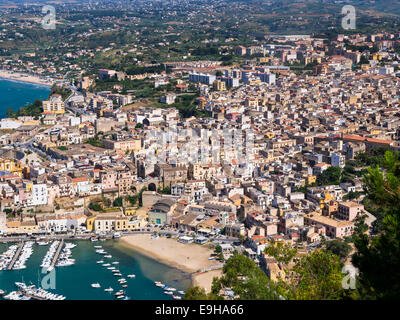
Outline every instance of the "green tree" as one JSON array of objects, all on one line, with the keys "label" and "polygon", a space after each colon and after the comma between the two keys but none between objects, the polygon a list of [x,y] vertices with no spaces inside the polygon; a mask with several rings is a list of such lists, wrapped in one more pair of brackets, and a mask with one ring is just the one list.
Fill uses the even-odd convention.
[{"label": "green tree", "polygon": [[116,207],[122,207],[123,205],[123,201],[122,197],[117,197],[113,202],[113,206]]},{"label": "green tree", "polygon": [[296,255],[297,253],[297,249],[292,247],[292,246],[281,241],[277,242],[276,243],[273,239],[268,247],[266,247],[264,252],[269,255],[273,257],[279,262],[283,263],[286,265],[290,263]]},{"label": "green tree", "polygon": [[400,295],[400,212],[399,204],[400,202],[400,163],[398,154],[386,150],[383,165],[387,172],[381,171],[378,165],[374,168],[368,168],[368,172],[364,178],[366,196],[375,205],[379,207],[380,221],[379,227],[376,235],[370,235],[364,230],[368,229],[362,221],[359,222],[359,228],[353,237],[356,251],[352,258],[353,265],[359,269],[358,284],[360,287],[361,296],[366,299],[398,299]]},{"label": "green tree", "polygon": [[336,239],[326,242],[326,250],[327,250],[334,254],[338,256],[342,259],[346,259],[351,251],[351,246],[346,242],[339,239]]},{"label": "green tree", "polygon": [[317,184],[320,185],[336,185],[340,184],[341,171],[341,167],[331,166],[320,174],[318,175],[317,180]]},{"label": "green tree", "polygon": [[343,298],[345,294],[342,284],[343,275],[342,270],[342,264],[340,261],[339,257],[326,250],[316,250],[306,256],[301,258],[296,264],[293,270],[295,272],[297,280],[295,283],[294,298],[297,300],[334,300]]},{"label": "green tree", "polygon": [[220,278],[213,278],[212,293],[218,296],[221,291],[229,289],[233,290],[236,297],[241,300],[275,300],[280,298],[277,284],[270,280],[268,277],[252,260],[245,256],[235,252],[231,258],[226,262],[223,268],[223,276]]}]

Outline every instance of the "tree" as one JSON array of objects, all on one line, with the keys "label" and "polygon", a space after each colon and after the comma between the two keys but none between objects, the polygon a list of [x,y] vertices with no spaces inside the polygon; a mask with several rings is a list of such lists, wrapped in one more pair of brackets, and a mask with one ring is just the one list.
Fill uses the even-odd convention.
[{"label": "tree", "polygon": [[123,201],[122,197],[117,197],[113,202],[113,206],[116,207],[122,207],[123,205]]},{"label": "tree", "polygon": [[340,261],[339,257],[328,251],[324,250],[316,250],[306,256],[301,258],[296,264],[293,270],[296,274],[297,280],[295,283],[294,298],[297,300],[334,300],[343,298],[345,294],[342,284],[343,275],[342,270],[342,264]]},{"label": "tree", "polygon": [[297,249],[281,241],[277,242],[276,241],[272,240],[269,246],[265,248],[265,253],[273,257],[279,262],[283,263],[286,265],[290,263],[296,255],[297,253]]},{"label": "tree", "polygon": [[198,286],[191,286],[193,287],[189,287],[189,288],[186,292],[184,298],[186,300],[208,300],[208,297],[205,291],[205,289]]},{"label": "tree", "polygon": [[340,184],[341,171],[341,167],[331,166],[320,174],[318,175],[317,180],[317,184],[320,185],[336,185]]},{"label": "tree", "polygon": [[278,286],[272,281],[268,277],[250,258],[235,252],[231,258],[226,262],[223,268],[223,276],[220,278],[213,278],[212,292],[214,295],[219,296],[220,292],[228,289],[232,290],[237,298],[241,300],[273,300],[280,299],[280,296],[278,292]]},{"label": "tree", "polygon": [[336,239],[326,242],[326,250],[327,250],[334,254],[338,256],[342,259],[346,259],[351,251],[351,246],[346,242],[339,239]]},{"label": "tree", "polygon": [[369,235],[365,232],[367,228],[361,220],[358,229],[353,236],[356,251],[352,258],[352,263],[359,269],[358,284],[362,298],[367,299],[398,299],[400,295],[400,212],[399,204],[400,202],[400,166],[399,155],[387,150],[384,155],[384,160],[383,165],[387,173],[382,172],[378,165],[374,168],[370,167],[364,178],[366,197],[375,205],[379,207],[380,221],[379,227],[375,236]]}]

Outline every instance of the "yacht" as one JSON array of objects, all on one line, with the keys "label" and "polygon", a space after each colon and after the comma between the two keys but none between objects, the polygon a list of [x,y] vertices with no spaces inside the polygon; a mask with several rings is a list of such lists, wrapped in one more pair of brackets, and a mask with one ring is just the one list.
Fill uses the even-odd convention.
[{"label": "yacht", "polygon": [[169,291],[164,291],[165,294],[169,295],[173,295],[173,292]]},{"label": "yacht", "polygon": [[120,263],[117,261],[111,263],[114,264],[116,265]]},{"label": "yacht", "polygon": [[103,257],[108,258],[112,258],[112,256],[110,255],[106,255]]},{"label": "yacht", "polygon": [[6,293],[4,290],[0,289],[0,295],[5,295]]},{"label": "yacht", "polygon": [[102,260],[100,260],[95,263],[99,264],[103,264],[105,262]]},{"label": "yacht", "polygon": [[106,289],[104,289],[104,291],[109,292],[115,291],[114,290],[114,289],[110,287]]},{"label": "yacht", "polygon": [[129,278],[135,278],[136,276],[137,275],[131,274],[126,276]]},{"label": "yacht", "polygon": [[99,288],[102,286],[98,283],[94,283],[90,285],[94,288]]},{"label": "yacht", "polygon": [[183,291],[178,291],[179,294],[184,295],[185,295],[185,292]]},{"label": "yacht", "polygon": [[120,273],[114,273],[115,276],[122,276],[122,274]]},{"label": "yacht", "polygon": [[171,287],[172,288],[168,287],[163,290],[172,291],[170,292],[176,291],[176,289]]},{"label": "yacht", "polygon": [[49,242],[45,241],[40,241],[36,243],[40,246],[45,246],[49,244]]},{"label": "yacht", "polygon": [[174,295],[172,295],[172,299],[173,298],[177,300],[181,300],[182,298],[182,297]]},{"label": "yacht", "polygon": [[102,266],[107,267],[111,266],[110,265],[109,263],[104,263],[106,264],[102,264]]},{"label": "yacht", "polygon": [[94,248],[98,249],[102,249],[102,246],[96,246],[98,245],[94,246]]}]

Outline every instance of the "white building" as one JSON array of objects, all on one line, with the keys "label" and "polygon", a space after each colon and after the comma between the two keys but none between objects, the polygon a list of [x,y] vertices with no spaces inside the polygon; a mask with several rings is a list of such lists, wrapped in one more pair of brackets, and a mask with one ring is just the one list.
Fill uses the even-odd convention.
[{"label": "white building", "polygon": [[37,184],[32,186],[32,205],[36,206],[37,205],[47,205],[48,203],[48,194],[47,185],[45,184]]},{"label": "white building", "polygon": [[337,153],[332,153],[331,158],[331,165],[343,168],[345,165],[345,156]]}]

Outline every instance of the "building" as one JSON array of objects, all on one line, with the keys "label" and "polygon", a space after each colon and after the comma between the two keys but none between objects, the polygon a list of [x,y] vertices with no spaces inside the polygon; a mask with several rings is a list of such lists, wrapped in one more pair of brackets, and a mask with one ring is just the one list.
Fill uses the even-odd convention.
[{"label": "building", "polygon": [[198,82],[209,85],[212,85],[215,80],[216,80],[216,75],[204,74],[198,73],[200,74],[195,73],[191,73],[190,75],[189,73],[189,81],[192,82]]},{"label": "building", "polygon": [[352,201],[347,201],[349,202],[342,202],[338,204],[337,218],[341,219],[342,220],[352,221],[362,214],[364,208],[363,205],[357,203]]},{"label": "building", "polygon": [[175,103],[176,97],[176,95],[174,94],[166,94],[166,95],[160,98],[160,102],[168,105]]},{"label": "building", "polygon": [[57,94],[55,94],[50,97],[50,99],[42,102],[43,108],[43,113],[46,114],[63,114],[65,111],[65,107],[61,95]]},{"label": "building", "polygon": [[148,214],[149,222],[152,224],[156,224],[161,225],[170,224],[170,217],[172,213],[173,208],[176,202],[174,200],[170,199],[163,199],[158,201],[151,207],[151,208]]},{"label": "building", "polygon": [[333,238],[343,238],[353,235],[354,225],[351,221],[342,221],[319,215],[311,213],[311,214],[305,216],[303,221],[307,224],[312,225],[320,225],[326,228],[326,236]]}]

